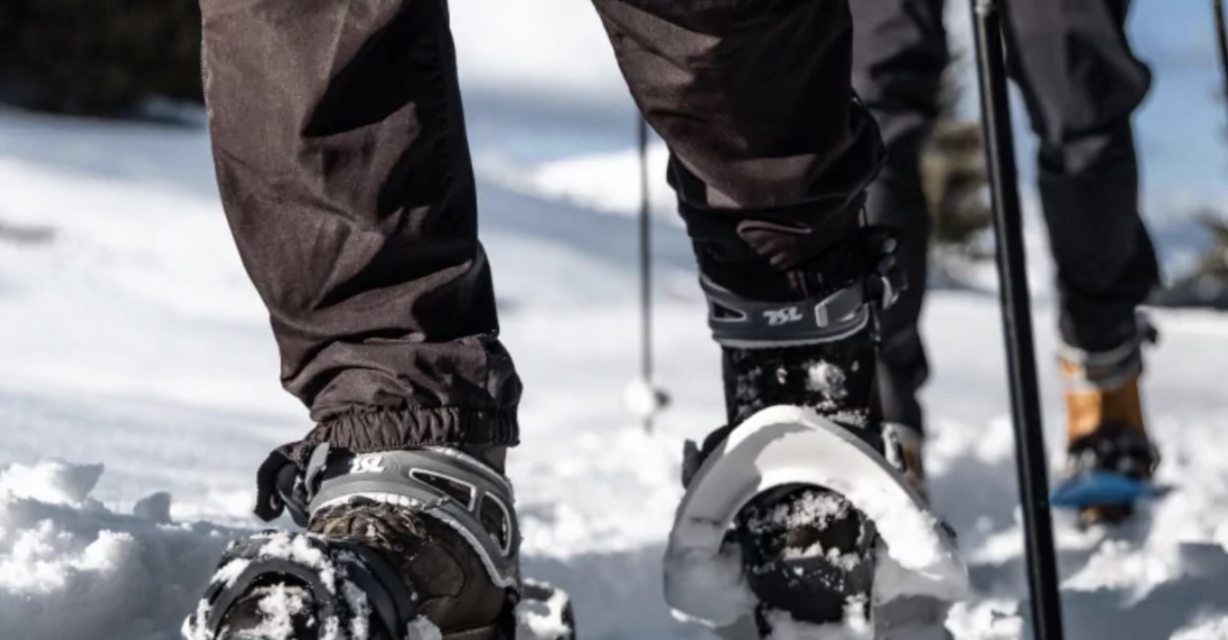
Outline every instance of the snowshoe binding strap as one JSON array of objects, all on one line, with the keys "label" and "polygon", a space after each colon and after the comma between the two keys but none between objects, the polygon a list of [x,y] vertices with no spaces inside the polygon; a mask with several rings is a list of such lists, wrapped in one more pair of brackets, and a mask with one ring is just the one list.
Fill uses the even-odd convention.
[{"label": "snowshoe binding strap", "polygon": [[193,640],[215,640],[221,637],[226,616],[240,597],[265,578],[273,577],[275,582],[284,582],[287,577],[300,582],[311,592],[315,609],[314,616],[322,628],[334,631],[333,638],[347,640],[369,637],[364,630],[369,618],[383,625],[391,638],[402,640],[429,640],[432,631],[417,614],[416,600],[386,561],[375,553],[361,546],[324,540],[315,534],[295,534],[277,531],[266,531],[231,543],[224,554],[197,609],[184,623],[184,636]]},{"label": "snowshoe binding strap", "polygon": [[514,498],[510,483],[481,462],[457,450],[441,448],[356,454],[324,444],[316,447],[303,474],[301,495],[307,504],[296,507],[310,514],[323,507],[358,497],[419,510],[439,519],[459,533],[479,555],[493,583],[499,587],[520,590],[519,559],[520,532],[513,512]]},{"label": "snowshoe binding strap", "polygon": [[823,297],[793,302],[765,302],[748,299],[720,286],[706,276],[700,275],[700,284],[709,306],[709,324],[714,340],[721,346],[744,349],[789,347],[840,341],[860,331],[870,323],[875,312],[892,306],[906,286],[903,273],[892,254],[895,246],[887,244],[873,274],[865,279]]},{"label": "snowshoe binding strap", "polygon": [[1068,447],[1068,467],[1066,472],[1069,477],[1099,473],[1108,473],[1143,481],[1150,480],[1159,464],[1161,456],[1158,449],[1143,432],[1128,425],[1106,424],[1096,431],[1076,439]]}]

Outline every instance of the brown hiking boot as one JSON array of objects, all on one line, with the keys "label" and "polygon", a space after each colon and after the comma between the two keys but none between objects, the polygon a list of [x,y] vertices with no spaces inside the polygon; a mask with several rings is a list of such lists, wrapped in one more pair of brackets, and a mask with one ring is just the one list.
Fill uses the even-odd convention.
[{"label": "brown hiking boot", "polygon": [[[510,484],[496,469],[453,449],[394,451],[358,455],[321,445],[291,488],[279,480],[278,495],[307,533],[268,531],[236,541],[226,551],[199,607],[185,623],[184,636],[189,640],[515,640],[518,602],[543,590],[521,580],[518,557],[519,537]],[[570,611],[564,608],[562,624],[571,625]]]},{"label": "brown hiking boot", "polygon": [[[1111,351],[1092,353],[1071,348],[1064,348],[1058,358],[1063,379],[1067,426],[1066,442],[1070,476],[1094,472],[1115,473],[1138,481],[1150,481],[1160,458],[1147,433],[1140,391],[1142,360],[1140,339]],[[1080,520],[1086,525],[1121,522],[1133,514],[1133,505],[1127,504],[1088,505],[1080,510]]]},{"label": "brown hiking boot", "polygon": [[[323,508],[313,516],[309,529],[330,549],[357,544],[378,554],[416,602],[417,612],[438,629],[443,638],[464,638],[468,640],[504,640],[510,605],[508,590],[493,586],[477,554],[461,535],[437,519],[406,508],[356,497],[350,503]],[[223,618],[219,640],[261,640],[286,637],[301,640],[323,639],[331,623],[319,615],[313,591],[303,581],[272,574],[250,586]],[[350,619],[351,635],[361,637],[355,630],[367,624],[369,640],[401,640],[406,634],[401,628],[394,635],[373,611],[368,620]],[[293,630],[289,636],[272,633],[278,629]]]}]

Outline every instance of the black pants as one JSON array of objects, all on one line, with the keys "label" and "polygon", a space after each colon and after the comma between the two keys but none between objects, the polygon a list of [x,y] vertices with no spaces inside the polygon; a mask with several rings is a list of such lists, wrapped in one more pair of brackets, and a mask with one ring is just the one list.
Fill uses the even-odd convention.
[{"label": "black pants", "polygon": [[[1134,310],[1158,281],[1158,269],[1151,242],[1140,218],[1138,166],[1130,117],[1150,89],[1150,70],[1133,56],[1124,32],[1129,0],[1012,0],[1006,3],[1010,71],[1025,95],[1032,126],[1039,140],[1038,186],[1057,272],[1062,339],[1071,345],[1094,351],[1117,347],[1134,333]],[[943,26],[944,0],[857,0],[851,4],[855,26],[854,85],[880,124],[889,151],[886,167],[869,192],[869,215],[873,221],[897,225],[908,231],[900,249],[911,282],[925,282],[929,221],[918,169],[919,153],[937,114],[939,87],[949,55]],[[925,352],[917,330],[925,288],[915,285],[883,319],[884,347],[880,356],[879,379],[886,419],[921,427],[923,418],[915,395],[928,376]]]},{"label": "black pants", "polygon": [[[220,194],[243,261],[272,318],[284,386],[309,406],[317,426],[302,444],[325,441],[362,452],[433,444],[510,445],[518,440],[516,410],[521,388],[509,354],[500,346],[489,264],[478,239],[476,200],[445,0],[203,0],[206,94]],[[851,275],[839,271],[854,261],[839,258],[858,224],[864,191],[881,164],[883,149],[875,123],[852,96],[852,22],[847,0],[593,0],[636,102],[673,151],[670,176],[692,235],[751,258],[721,274],[727,287],[782,297],[809,294],[798,273],[820,274],[827,285]]]}]

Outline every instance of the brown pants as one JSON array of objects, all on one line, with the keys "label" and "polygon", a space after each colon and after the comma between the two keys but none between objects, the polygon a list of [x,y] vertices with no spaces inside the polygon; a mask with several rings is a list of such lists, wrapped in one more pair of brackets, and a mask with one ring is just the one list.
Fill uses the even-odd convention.
[{"label": "brown pants", "polygon": [[[318,425],[305,442],[327,442],[361,451],[439,444],[516,444],[516,409],[521,390],[510,356],[500,345],[489,264],[479,243],[475,191],[445,0],[203,0],[206,92],[217,173],[224,207],[246,268],[267,307],[280,351],[283,385],[309,407]],[[767,268],[785,274],[846,240],[860,213],[862,194],[881,162],[882,149],[876,126],[851,93],[851,20],[847,0],[594,0],[637,104],[674,153],[669,176],[693,236],[743,244],[758,262],[743,269],[745,288]]]}]

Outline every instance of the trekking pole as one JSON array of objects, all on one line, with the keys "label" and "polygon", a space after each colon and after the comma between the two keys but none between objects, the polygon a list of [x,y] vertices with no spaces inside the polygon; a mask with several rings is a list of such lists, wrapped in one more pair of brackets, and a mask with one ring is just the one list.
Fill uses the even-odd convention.
[{"label": "trekking pole", "polygon": [[[640,170],[640,193],[641,197],[639,214],[641,295],[641,375],[646,389],[653,389],[652,316],[651,211],[649,185],[648,154],[648,127],[645,119],[641,114],[638,121],[638,143]],[[652,433],[655,409],[644,412],[643,423],[646,432]]]},{"label": "trekking pole", "polygon": [[993,204],[995,234],[1015,440],[1018,480],[1025,526],[1025,560],[1027,564],[1033,623],[1038,640],[1059,640],[1063,638],[1062,616],[1052,529],[1044,439],[1037,380],[1017,172],[1006,75],[1001,0],[971,0],[973,7],[983,127]]},{"label": "trekking pole", "polygon": [[1226,98],[1228,98],[1228,25],[1226,22],[1223,0],[1213,0],[1214,19],[1216,27],[1220,65],[1224,81],[1224,86],[1223,88]]},{"label": "trekking pole", "polygon": [[652,242],[651,227],[652,223],[648,149],[649,127],[642,114],[638,120],[638,147],[640,178],[639,240],[640,270],[641,369],[639,378],[633,381],[626,391],[626,400],[631,411],[641,419],[644,430],[650,435],[654,432],[654,417],[670,403],[669,395],[654,383],[652,294]]}]

